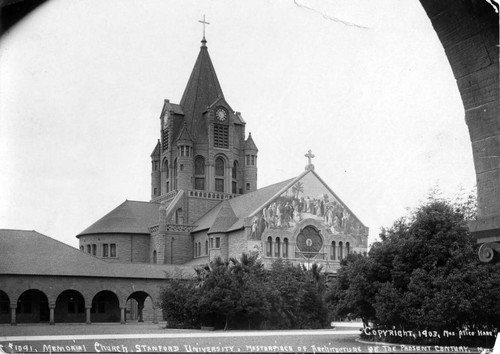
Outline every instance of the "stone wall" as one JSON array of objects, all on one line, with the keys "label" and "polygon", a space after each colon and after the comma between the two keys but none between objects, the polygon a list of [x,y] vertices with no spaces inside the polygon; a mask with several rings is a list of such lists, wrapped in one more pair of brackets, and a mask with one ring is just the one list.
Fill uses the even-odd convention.
[{"label": "stone wall", "polygon": [[[86,235],[79,238],[79,245],[84,247],[83,251],[87,253],[87,245],[91,245],[95,244],[97,247],[97,252],[96,257],[104,259],[111,262],[132,263],[149,263],[150,235],[146,234],[99,234],[97,235]],[[116,244],[116,257],[103,257],[103,244]],[[107,252],[110,252],[109,247]]]}]

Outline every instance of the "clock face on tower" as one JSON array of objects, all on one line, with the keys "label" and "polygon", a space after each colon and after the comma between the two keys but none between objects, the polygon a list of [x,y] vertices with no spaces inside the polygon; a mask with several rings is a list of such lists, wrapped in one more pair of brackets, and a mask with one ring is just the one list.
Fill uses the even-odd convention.
[{"label": "clock face on tower", "polygon": [[218,121],[223,122],[225,122],[226,121],[228,117],[228,113],[226,109],[222,107],[217,107],[215,111],[215,117]]}]

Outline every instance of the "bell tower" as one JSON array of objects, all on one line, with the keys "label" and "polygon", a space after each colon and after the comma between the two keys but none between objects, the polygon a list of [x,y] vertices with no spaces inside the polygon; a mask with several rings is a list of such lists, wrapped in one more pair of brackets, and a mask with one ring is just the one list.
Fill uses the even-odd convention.
[{"label": "bell tower", "polygon": [[[207,41],[203,35],[199,53],[179,104],[175,104],[166,99],[160,117],[160,140],[156,145],[152,155],[152,171],[151,192],[152,200],[161,201],[181,190],[187,195],[210,196],[217,194],[219,200],[257,190],[257,147],[251,135],[245,137],[245,123],[240,112],[235,112],[226,100],[208,52]],[[204,25],[209,23],[203,20]]]}]

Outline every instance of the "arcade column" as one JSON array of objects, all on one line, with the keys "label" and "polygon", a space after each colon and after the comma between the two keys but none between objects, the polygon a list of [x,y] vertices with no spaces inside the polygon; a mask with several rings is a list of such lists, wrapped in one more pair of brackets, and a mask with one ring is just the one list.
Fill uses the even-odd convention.
[{"label": "arcade column", "polygon": [[85,307],[86,315],[86,324],[91,324],[91,306],[87,306]]},{"label": "arcade column", "polygon": [[49,321],[49,325],[55,325],[54,312],[55,314],[55,304],[50,304],[49,307],[50,318]]},{"label": "arcade column", "polygon": [[120,307],[120,322],[121,324],[125,324],[126,323],[125,320],[125,312],[126,308],[124,307]]},{"label": "arcade column", "polygon": [[12,304],[10,305],[11,313],[11,325],[17,325],[16,318],[16,314],[17,304]]}]

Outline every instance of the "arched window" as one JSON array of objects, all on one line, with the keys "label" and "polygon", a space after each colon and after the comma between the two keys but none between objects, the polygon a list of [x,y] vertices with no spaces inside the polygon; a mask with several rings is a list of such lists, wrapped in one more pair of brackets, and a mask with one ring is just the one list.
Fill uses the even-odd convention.
[{"label": "arched window", "polygon": [[348,242],[346,242],[346,256],[350,254],[350,243]]},{"label": "arched window", "polygon": [[208,240],[206,240],[205,245],[205,254],[208,255],[208,244],[209,246]]},{"label": "arched window", "polygon": [[201,242],[198,242],[197,247],[197,255],[200,256],[201,256]]},{"label": "arched window", "polygon": [[343,258],[343,245],[342,241],[340,241],[338,247],[339,245],[338,255],[339,253],[339,260],[342,260]]},{"label": "arched window", "polygon": [[233,163],[232,172],[232,193],[234,194],[238,193],[238,187],[237,189],[238,182],[237,184],[238,172],[238,161],[234,161]]},{"label": "arched window", "polygon": [[176,210],[176,224],[181,225],[185,224],[184,223],[184,213],[181,207]]},{"label": "arched window", "polygon": [[153,252],[153,263],[156,264],[157,262],[157,252],[155,249]]},{"label": "arched window", "polygon": [[277,237],[275,243],[275,250],[274,248],[275,253],[274,256],[278,258],[280,257],[281,246],[281,242],[279,237]]},{"label": "arched window", "polygon": [[197,243],[195,243],[194,246],[194,257],[197,257]]},{"label": "arched window", "polygon": [[205,188],[205,161],[204,157],[198,155],[195,159],[195,189],[200,190],[204,190]]},{"label": "arched window", "polygon": [[288,258],[288,238],[284,238],[283,243],[283,258]]},{"label": "arched window", "polygon": [[215,163],[215,190],[218,192],[224,192],[224,177],[225,163],[223,158],[219,156],[219,157],[216,158]]},{"label": "arched window", "polygon": [[332,241],[331,246],[330,256],[331,260],[336,260],[336,242],[334,241]]},{"label": "arched window", "polygon": [[266,249],[266,256],[268,257],[272,257],[272,238],[270,237],[267,238]]},{"label": "arched window", "polygon": [[165,160],[163,164],[163,172],[165,173],[165,177],[168,178],[169,178],[169,167],[168,160]]}]

